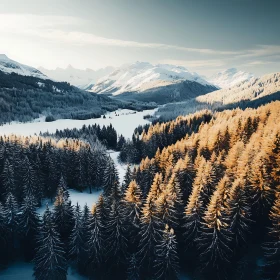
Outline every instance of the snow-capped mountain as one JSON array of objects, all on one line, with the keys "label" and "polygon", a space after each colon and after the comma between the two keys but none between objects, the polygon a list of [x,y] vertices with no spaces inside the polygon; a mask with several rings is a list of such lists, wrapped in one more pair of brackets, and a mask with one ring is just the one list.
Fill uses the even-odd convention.
[{"label": "snow-capped mountain", "polygon": [[235,85],[245,81],[249,81],[250,79],[255,78],[253,74],[247,72],[239,71],[235,68],[232,68],[225,70],[214,75],[209,78],[208,81],[212,84],[220,88],[229,88],[235,86]]},{"label": "snow-capped mountain", "polygon": [[217,106],[220,106],[256,100],[262,98],[266,98],[275,94],[280,93],[280,72],[276,73],[268,74],[260,78],[251,78],[250,81],[244,81],[230,88],[226,88],[213,92],[206,94],[207,95],[197,97],[196,100],[199,102],[207,104],[217,104]]},{"label": "snow-capped mountain", "polygon": [[78,69],[75,68],[70,65],[65,69],[61,68],[57,68],[53,70],[49,70],[39,66],[39,70],[46,75],[54,80],[59,81],[66,81],[73,85],[86,90],[92,88],[96,81],[102,77],[110,73],[115,69],[112,67],[108,67],[97,70],[93,70],[88,68],[84,70]]},{"label": "snow-capped mountain", "polygon": [[210,86],[211,84],[202,78],[197,73],[193,73],[184,68],[185,67],[163,64],[153,65],[147,62],[137,62],[130,65],[125,65],[117,69],[110,74],[101,79],[94,85],[90,91],[101,94],[111,94],[115,96],[124,93],[130,92],[139,93],[148,91],[153,89],[176,84],[185,81],[193,81],[205,86]]},{"label": "snow-capped mountain", "polygon": [[30,66],[25,65],[17,62],[9,58],[4,54],[0,54],[0,71],[4,72],[9,74],[14,73],[25,76],[31,76],[42,79],[48,79],[48,77],[42,73],[37,69]]}]

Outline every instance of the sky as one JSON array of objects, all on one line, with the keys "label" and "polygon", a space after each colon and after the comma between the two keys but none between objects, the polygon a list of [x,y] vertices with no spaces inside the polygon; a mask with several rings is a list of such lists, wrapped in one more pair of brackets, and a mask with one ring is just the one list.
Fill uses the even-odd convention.
[{"label": "sky", "polygon": [[279,16],[280,0],[98,0],[0,0],[0,52],[17,61],[35,67],[41,66],[48,69],[66,68],[69,64],[76,68],[83,69],[89,68],[97,69],[109,66],[116,67],[137,61],[146,61],[154,64],[163,63],[179,65],[203,75],[210,75],[224,69],[235,67],[240,70],[251,72],[258,76],[268,73],[280,71],[280,23]]}]

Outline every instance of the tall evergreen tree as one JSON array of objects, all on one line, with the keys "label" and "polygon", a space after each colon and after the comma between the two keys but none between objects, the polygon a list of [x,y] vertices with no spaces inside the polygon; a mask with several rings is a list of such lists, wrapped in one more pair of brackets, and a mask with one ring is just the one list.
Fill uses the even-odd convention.
[{"label": "tall evergreen tree", "polygon": [[34,276],[36,280],[67,280],[67,261],[66,261],[64,248],[59,236],[59,234],[56,230],[56,227],[52,219],[52,215],[47,205],[47,208],[43,216],[42,226],[38,237],[38,243],[35,257],[34,262],[35,262],[34,269]]},{"label": "tall evergreen tree", "polygon": [[36,200],[32,195],[25,197],[23,202],[20,208],[19,225],[19,231],[22,233],[21,238],[21,242],[25,258],[29,261],[33,259],[35,251],[36,243],[35,241],[38,234],[39,229],[40,225],[40,220],[39,216],[36,211],[37,200],[36,202]]},{"label": "tall evergreen tree", "polygon": [[263,279],[280,279],[280,224],[280,198],[279,194],[273,205],[271,211],[269,215],[272,226],[269,229],[269,238],[268,242],[264,243],[263,245],[265,260],[265,264],[262,269]]},{"label": "tall evergreen tree", "polygon": [[155,275],[154,279],[163,280],[178,279],[179,273],[179,260],[177,252],[177,243],[175,235],[174,230],[166,225],[166,227],[162,234],[162,238],[160,242],[156,245],[155,252],[156,256],[154,264]]},{"label": "tall evergreen tree", "polygon": [[70,259],[73,260],[74,264],[76,265],[79,272],[83,272],[84,264],[86,253],[86,236],[87,228],[86,228],[82,218],[82,213],[80,209],[80,206],[77,204],[74,211],[74,226],[71,233],[69,240],[69,251]]}]

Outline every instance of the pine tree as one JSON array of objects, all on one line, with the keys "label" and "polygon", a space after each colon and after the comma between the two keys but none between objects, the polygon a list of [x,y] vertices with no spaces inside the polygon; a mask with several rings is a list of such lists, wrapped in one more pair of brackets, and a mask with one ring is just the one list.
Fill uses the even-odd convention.
[{"label": "pine tree", "polygon": [[27,197],[27,196],[31,196],[39,202],[39,201],[41,197],[40,193],[40,189],[38,189],[38,185],[36,179],[36,174],[32,166],[31,165],[29,160],[27,156],[25,156],[23,164],[23,188],[24,196]]},{"label": "pine tree", "polygon": [[139,267],[137,258],[135,254],[133,254],[129,259],[129,263],[127,271],[127,280],[140,280],[140,267]]},{"label": "pine tree", "polygon": [[103,198],[104,197],[100,196],[97,204],[92,207],[92,210],[89,216],[88,225],[88,239],[87,243],[88,253],[88,257],[86,262],[87,264],[87,271],[90,277],[90,279],[94,278],[96,274],[100,268],[102,263],[104,260],[105,250],[104,245],[105,247],[104,238],[104,227],[102,223],[104,207],[103,202]]},{"label": "pine tree", "polygon": [[110,157],[109,159],[106,166],[106,167],[104,171],[103,184],[104,196],[106,197],[110,194],[110,190],[115,183],[119,183],[119,178],[117,170],[113,161]]},{"label": "pine tree", "polygon": [[175,235],[174,230],[166,225],[166,227],[162,234],[162,238],[160,242],[156,245],[155,252],[156,257],[154,262],[155,278],[153,279],[161,280],[178,279],[179,273],[179,260],[177,252],[177,243]]},{"label": "pine tree", "polygon": [[126,230],[125,235],[128,240],[128,250],[133,253],[136,252],[139,241],[140,220],[142,201],[142,193],[140,188],[136,181],[132,180],[129,185],[127,189],[121,202],[122,206],[121,207],[121,216],[123,217],[124,221],[123,221],[126,226]]},{"label": "pine tree", "polygon": [[77,267],[79,272],[83,272],[85,256],[86,254],[86,236],[87,228],[86,228],[82,218],[82,213],[80,209],[80,206],[77,204],[74,211],[74,226],[71,233],[69,240],[69,253],[70,257],[74,262],[74,263]]},{"label": "pine tree", "polygon": [[122,186],[123,192],[125,192],[129,185],[132,179],[132,174],[131,169],[129,164],[127,167],[127,168],[123,181]]},{"label": "pine tree", "polygon": [[10,232],[8,227],[7,222],[6,216],[7,214],[1,202],[0,203],[0,268],[2,265],[6,265],[8,261],[7,254],[8,256],[8,250],[11,249],[9,245],[9,238]]},{"label": "pine tree", "polygon": [[269,230],[268,238],[269,236],[269,241],[263,244],[264,253],[265,259],[265,264],[262,269],[263,275],[263,279],[280,279],[280,223],[280,196],[278,195],[271,209],[269,216],[272,225]]},{"label": "pine tree", "polygon": [[60,235],[62,241],[65,242],[65,248],[67,247],[70,235],[74,225],[73,212],[73,208],[71,204],[71,200],[70,202],[67,197],[69,196],[67,191],[64,190],[63,187],[60,187],[57,194],[54,205],[53,217],[55,225],[57,230]]},{"label": "pine tree", "polygon": [[67,263],[65,257],[65,252],[61,241],[52,218],[51,213],[47,205],[46,211],[43,216],[42,226],[38,237],[38,244],[34,261],[35,261],[34,270],[34,276],[36,280],[66,280],[67,276]]},{"label": "pine tree", "polygon": [[145,277],[151,277],[152,273],[152,268],[155,256],[155,247],[161,236],[161,231],[163,227],[162,220],[158,219],[157,212],[157,208],[153,190],[151,188],[150,192],[147,198],[142,210],[140,236],[139,248],[137,256],[142,267]]},{"label": "pine tree", "polygon": [[15,195],[16,189],[15,177],[14,170],[13,166],[7,158],[5,161],[4,167],[3,170],[1,177],[2,177],[2,183],[4,187],[4,191],[5,195],[9,194],[10,193],[14,195]]},{"label": "pine tree", "polygon": [[120,186],[116,181],[111,191],[109,197],[106,203],[108,203],[106,207],[107,215],[105,226],[105,230],[106,238],[105,237],[107,256],[108,262],[112,269],[117,265],[121,265],[121,264],[125,263],[127,255],[127,237],[126,239],[127,226],[125,222],[125,217],[121,214],[123,214],[122,207],[122,194]]},{"label": "pine tree", "polygon": [[212,277],[216,277],[220,279],[227,279],[227,268],[230,263],[230,259],[232,254],[231,246],[232,240],[232,235],[228,228],[228,225],[224,216],[224,194],[225,190],[222,188],[217,188],[217,189],[212,196],[208,207],[203,218],[204,221],[201,228],[201,234],[197,239],[198,249],[200,253],[201,266],[203,270],[208,276]]},{"label": "pine tree", "polygon": [[250,232],[250,227],[253,221],[251,219],[251,209],[249,197],[244,188],[244,184],[241,179],[237,179],[233,184],[230,190],[229,194],[229,198],[226,204],[226,208],[227,222],[232,233],[233,233],[236,245],[241,246],[247,244],[247,237]]},{"label": "pine tree", "polygon": [[36,211],[37,200],[36,202],[36,200],[32,195],[25,197],[23,202],[20,208],[19,227],[19,231],[22,233],[21,238],[21,242],[26,260],[29,261],[34,258],[35,249],[36,245],[35,241],[40,225],[40,221],[39,216]]}]

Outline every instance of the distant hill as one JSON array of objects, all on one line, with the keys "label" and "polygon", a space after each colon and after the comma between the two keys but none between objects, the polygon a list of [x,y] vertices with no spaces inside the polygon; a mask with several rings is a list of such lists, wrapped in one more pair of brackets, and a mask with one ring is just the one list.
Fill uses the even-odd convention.
[{"label": "distant hill", "polygon": [[55,82],[51,80],[38,78],[30,76],[25,76],[14,73],[8,74],[0,70],[0,124],[15,121],[29,121],[42,115],[51,116],[51,119],[65,118],[76,119],[86,119],[99,117],[107,111],[112,111],[119,108],[142,109],[154,108],[154,105],[117,101],[105,96],[101,96],[96,94],[81,90],[73,86],[66,82]]},{"label": "distant hill", "polygon": [[216,110],[229,109],[238,107],[243,108],[251,107],[255,108],[263,104],[276,100],[280,100],[280,72],[268,74],[260,78],[253,78],[249,81],[244,81],[230,88],[221,89],[189,100],[185,102],[176,103],[172,104],[168,104],[164,107],[159,109],[159,114],[165,119],[171,119],[180,115],[185,115],[199,110],[206,109]]}]

